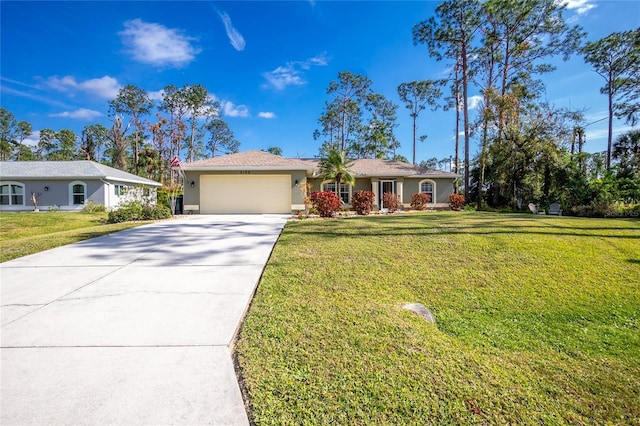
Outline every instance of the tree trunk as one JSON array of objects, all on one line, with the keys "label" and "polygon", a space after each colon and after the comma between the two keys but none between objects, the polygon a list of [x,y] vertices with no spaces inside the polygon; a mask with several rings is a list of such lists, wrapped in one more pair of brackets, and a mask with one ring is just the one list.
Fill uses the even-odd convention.
[{"label": "tree trunk", "polygon": [[412,113],[413,121],[413,165],[417,164],[416,163],[416,132],[417,128],[416,125],[417,115]]},{"label": "tree trunk", "polygon": [[610,75],[608,87],[608,114],[609,112],[608,121],[608,141],[607,145],[606,166],[606,170],[609,171],[611,166],[612,137],[613,127],[613,83],[612,78],[614,77]]},{"label": "tree trunk", "polygon": [[470,193],[469,188],[470,184],[469,167],[469,125],[468,102],[468,73],[467,54],[466,45],[463,45],[461,50],[462,62],[463,98],[463,111],[464,127],[465,159],[464,170],[465,188],[464,190],[465,202],[468,203],[470,199]]}]

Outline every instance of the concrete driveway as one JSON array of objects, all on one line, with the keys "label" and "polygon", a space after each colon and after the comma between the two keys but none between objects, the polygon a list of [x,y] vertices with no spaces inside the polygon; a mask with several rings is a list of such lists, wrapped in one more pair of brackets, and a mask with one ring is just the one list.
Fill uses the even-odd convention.
[{"label": "concrete driveway", "polygon": [[0,421],[1,425],[101,424],[185,424],[246,425],[248,421],[232,363],[230,346],[273,247],[287,219],[284,215],[191,216],[160,222],[36,254],[0,264],[2,318],[1,334]]}]

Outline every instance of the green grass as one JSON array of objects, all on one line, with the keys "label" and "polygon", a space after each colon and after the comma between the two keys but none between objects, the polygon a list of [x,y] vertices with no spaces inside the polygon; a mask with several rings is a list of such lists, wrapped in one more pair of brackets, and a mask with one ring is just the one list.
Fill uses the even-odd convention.
[{"label": "green grass", "polygon": [[[415,214],[330,220],[313,220],[288,223],[273,252],[236,344],[236,356],[255,424],[621,424],[640,424],[640,221],[631,219],[592,219],[464,212]],[[410,302],[421,302],[432,311],[438,324],[430,324],[401,307]]]},{"label": "green grass", "polygon": [[0,217],[0,263],[13,259],[64,245],[138,226],[149,222],[133,222],[113,224],[104,224],[108,214],[102,213],[52,212],[41,213],[27,212],[1,212]]}]

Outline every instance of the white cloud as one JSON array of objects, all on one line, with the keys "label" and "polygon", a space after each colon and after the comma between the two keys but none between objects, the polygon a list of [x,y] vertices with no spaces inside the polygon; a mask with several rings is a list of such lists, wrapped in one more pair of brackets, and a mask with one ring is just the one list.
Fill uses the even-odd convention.
[{"label": "white cloud", "polygon": [[219,15],[225,27],[226,33],[229,39],[232,46],[238,51],[244,50],[246,43],[243,37],[240,33],[232,24],[231,19],[227,13],[223,12],[218,12]]},{"label": "white cloud", "polygon": [[160,66],[171,66],[179,68],[186,65],[195,59],[195,55],[202,50],[195,47],[190,43],[196,39],[183,34],[180,30],[168,28],[160,24],[143,22],[140,18],[124,22],[125,29],[119,33],[125,46],[134,59],[143,63]]},{"label": "white cloud", "polygon": [[76,81],[74,77],[70,76],[66,76],[62,78],[51,77],[47,80],[47,84],[51,87],[60,91],[68,91],[71,89],[83,91],[105,99],[112,99],[116,97],[121,87],[116,79],[109,76],[105,76],[80,82]]},{"label": "white cloud", "polygon": [[307,70],[314,66],[326,66],[329,61],[325,52],[321,54],[303,61],[295,61],[289,62],[284,66],[280,66],[272,71],[263,73],[263,77],[267,80],[265,86],[274,88],[278,90],[282,90],[289,86],[296,86],[303,85],[307,83],[301,70]]},{"label": "white cloud", "polygon": [[276,118],[276,117],[275,113],[271,112],[259,112],[258,115],[258,117],[267,119],[271,119]]},{"label": "white cloud", "polygon": [[76,119],[87,120],[92,120],[103,115],[99,111],[92,110],[85,108],[80,108],[73,111],[67,111],[60,113],[49,115],[52,117],[60,117]]},{"label": "white cloud", "polygon": [[163,99],[164,91],[163,89],[160,90],[147,92],[149,99],[153,100],[154,101],[160,101]]},{"label": "white cloud", "polygon": [[580,15],[581,15],[596,7],[595,1],[591,0],[566,0],[561,3],[567,6],[565,7],[570,10],[575,10]]},{"label": "white cloud", "polygon": [[468,107],[470,110],[474,110],[479,109],[482,103],[483,99],[484,98],[480,95],[473,95],[475,96],[470,96],[468,99]]},{"label": "white cloud", "polygon": [[40,137],[40,131],[33,131],[28,137],[23,140],[23,144],[32,147],[34,147],[38,145]]},{"label": "white cloud", "polygon": [[224,101],[220,101],[220,107],[221,105],[222,112],[225,116],[234,117],[249,117],[249,110],[247,106],[243,105],[236,105],[230,101],[222,100]]}]

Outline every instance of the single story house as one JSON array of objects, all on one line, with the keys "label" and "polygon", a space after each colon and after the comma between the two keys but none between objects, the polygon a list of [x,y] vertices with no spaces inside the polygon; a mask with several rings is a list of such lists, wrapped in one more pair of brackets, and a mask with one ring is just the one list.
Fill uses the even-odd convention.
[{"label": "single story house", "polygon": [[[319,159],[296,159],[283,157],[261,151],[253,150],[183,164],[178,168],[184,173],[184,213],[216,214],[221,213],[289,213],[304,209],[303,183],[311,183],[311,191],[328,190],[335,191],[335,182],[319,179]],[[448,195],[454,192],[454,182],[459,176],[454,173],[427,169],[405,163],[379,159],[355,159],[350,169],[355,179],[355,185],[341,184],[340,197],[347,207],[351,207],[351,197],[356,190],[369,190],[375,194],[377,206],[382,209],[381,194],[388,192],[396,193],[403,206],[409,208],[412,193],[427,193],[431,195],[431,208],[448,208]]]},{"label": "single story house", "polygon": [[147,201],[154,205],[156,201],[156,190],[162,184],[96,162],[83,160],[84,161],[18,161],[0,162],[0,211],[15,211],[34,210],[31,194],[35,194],[39,209],[46,210],[54,208],[66,211],[81,211],[85,203],[91,200],[96,204],[103,205],[110,211],[125,200],[136,199]]}]

